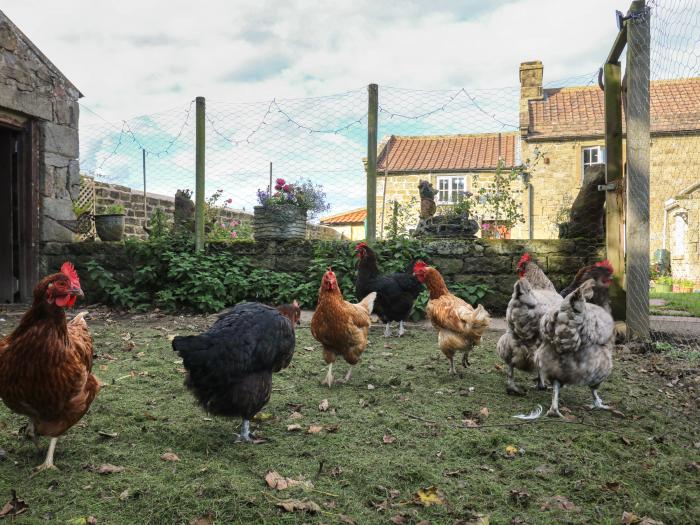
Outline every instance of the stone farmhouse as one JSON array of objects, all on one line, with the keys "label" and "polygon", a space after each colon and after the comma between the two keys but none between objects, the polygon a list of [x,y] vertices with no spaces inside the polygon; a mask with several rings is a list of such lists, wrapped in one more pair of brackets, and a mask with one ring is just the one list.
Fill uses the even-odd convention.
[{"label": "stone farmhouse", "polygon": [[80,92],[34,44],[0,10],[0,169],[0,286],[0,303],[29,300],[34,285],[40,275],[46,272],[46,255],[59,245],[73,241],[73,233],[56,221],[74,219],[72,200],[77,197],[80,188],[78,123]]}]

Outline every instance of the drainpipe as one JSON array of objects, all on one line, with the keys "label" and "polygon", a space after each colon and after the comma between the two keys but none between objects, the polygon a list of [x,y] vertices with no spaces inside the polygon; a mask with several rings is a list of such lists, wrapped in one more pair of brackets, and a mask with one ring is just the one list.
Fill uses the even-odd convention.
[{"label": "drainpipe", "polygon": [[534,239],[534,187],[529,181],[527,185],[528,197],[528,232],[530,240]]}]

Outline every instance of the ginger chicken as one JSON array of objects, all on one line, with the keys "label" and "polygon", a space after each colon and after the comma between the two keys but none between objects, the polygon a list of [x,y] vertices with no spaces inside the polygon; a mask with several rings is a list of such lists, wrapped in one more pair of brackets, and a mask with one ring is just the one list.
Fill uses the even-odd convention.
[{"label": "ginger chicken", "polygon": [[93,352],[92,339],[82,312],[67,322],[65,309],[73,306],[78,296],[83,296],[78,276],[72,264],[66,261],[59,272],[43,278],[34,289],[32,306],[23,316],[18,326],[11,334],[0,341],[0,397],[11,411],[29,417],[27,433],[38,446],[37,435],[49,436],[51,440],[44,463],[34,470],[56,469],[53,462],[57,439],[82,418],[89,408],[100,388],[97,378],[91,373]]},{"label": "ginger chicken", "polygon": [[366,349],[372,312],[377,292],[371,292],[356,305],[344,300],[335,275],[333,271],[329,269],[323,276],[318,298],[317,306],[311,321],[311,332],[314,338],[321,343],[325,362],[329,365],[326,377],[322,384],[326,384],[330,388],[334,381],[332,367],[338,356],[342,357],[350,366],[344,380],[345,383],[351,379],[353,366],[358,363],[361,355]]},{"label": "ginger chicken", "polygon": [[450,293],[441,274],[435,268],[429,267],[424,262],[420,261],[414,265],[414,274],[420,282],[425,284],[429,292],[429,301],[427,307],[427,314],[432,324],[438,331],[438,342],[440,349],[450,362],[450,374],[457,374],[454,363],[454,357],[457,352],[462,352],[462,365],[466,367],[469,363],[468,357],[469,353],[475,345],[479,344],[484,333],[490,324],[490,316],[481,304],[475,308],[460,298]]}]

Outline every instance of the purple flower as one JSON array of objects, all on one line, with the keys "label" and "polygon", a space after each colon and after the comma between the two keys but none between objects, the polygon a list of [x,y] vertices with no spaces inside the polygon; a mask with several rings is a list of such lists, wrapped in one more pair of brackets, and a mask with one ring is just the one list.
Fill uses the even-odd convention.
[{"label": "purple flower", "polygon": [[229,204],[231,204],[233,202],[232,198],[228,198],[225,202]]},{"label": "purple flower", "polygon": [[283,186],[278,184],[277,183],[274,187],[274,189],[278,191],[282,190]]},{"label": "purple flower", "polygon": [[234,228],[240,225],[240,221],[236,220],[232,220],[229,227]]},{"label": "purple flower", "polygon": [[292,188],[293,187],[289,184],[285,184],[282,189],[284,192],[289,193],[291,192]]},{"label": "purple flower", "polygon": [[484,223],[483,222],[482,227],[485,230],[489,230],[490,228],[490,224],[488,223]]},{"label": "purple flower", "polygon": [[232,231],[230,234],[231,238],[237,238],[238,234],[236,231]]}]

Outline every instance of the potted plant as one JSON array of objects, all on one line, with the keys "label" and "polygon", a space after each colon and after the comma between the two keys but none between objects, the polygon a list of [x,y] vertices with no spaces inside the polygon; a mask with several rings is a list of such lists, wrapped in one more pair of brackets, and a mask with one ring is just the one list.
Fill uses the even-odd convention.
[{"label": "potted plant", "polygon": [[654,291],[658,293],[671,293],[673,284],[673,279],[669,276],[661,276],[656,279],[654,286]]},{"label": "potted plant", "polygon": [[101,241],[121,241],[124,233],[125,219],[125,212],[124,207],[120,204],[113,204],[103,209],[102,213],[94,215],[95,229]]},{"label": "potted plant", "polygon": [[271,191],[258,190],[258,196],[259,206],[254,206],[253,235],[256,240],[267,239],[302,239],[306,237],[306,221],[315,215],[331,208],[326,202],[326,196],[321,187],[307,180],[303,180],[293,183],[289,183],[279,177]]},{"label": "potted plant", "polygon": [[686,279],[679,279],[677,283],[678,283],[679,289],[678,291],[681,293],[692,293],[693,291],[693,286],[694,284],[692,280]]}]

